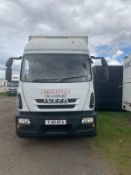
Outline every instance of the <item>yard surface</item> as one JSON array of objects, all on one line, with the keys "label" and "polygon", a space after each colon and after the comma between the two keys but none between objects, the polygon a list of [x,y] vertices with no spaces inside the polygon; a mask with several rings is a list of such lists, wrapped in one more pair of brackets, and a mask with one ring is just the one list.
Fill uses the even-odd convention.
[{"label": "yard surface", "polygon": [[16,97],[0,96],[0,175],[37,175],[35,174],[44,175],[85,175],[129,175],[131,171],[131,113],[125,112],[98,112],[97,123],[97,129],[98,133],[96,137],[91,138],[85,137],[58,137],[38,139],[20,139],[16,136],[15,131],[15,125],[16,103]]}]

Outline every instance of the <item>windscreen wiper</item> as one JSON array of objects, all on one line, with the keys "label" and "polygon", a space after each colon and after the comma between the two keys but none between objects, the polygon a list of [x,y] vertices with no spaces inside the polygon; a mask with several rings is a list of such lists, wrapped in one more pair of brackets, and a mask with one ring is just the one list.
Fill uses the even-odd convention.
[{"label": "windscreen wiper", "polygon": [[60,82],[62,80],[58,79],[35,79],[33,80],[32,81],[32,82],[43,83],[55,82],[59,81]]},{"label": "windscreen wiper", "polygon": [[88,77],[86,76],[78,76],[74,77],[69,77],[61,79],[61,82],[65,81],[65,80],[78,78]]},{"label": "windscreen wiper", "polygon": [[31,81],[33,82],[44,83],[57,82],[62,82],[66,80],[71,79],[79,78],[88,77],[86,76],[78,76],[74,77],[68,77],[61,79],[35,79]]}]

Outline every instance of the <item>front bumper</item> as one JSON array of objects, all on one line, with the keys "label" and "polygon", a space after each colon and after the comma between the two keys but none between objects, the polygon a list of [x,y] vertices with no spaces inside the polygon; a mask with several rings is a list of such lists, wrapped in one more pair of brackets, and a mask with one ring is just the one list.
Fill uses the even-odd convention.
[{"label": "front bumper", "polygon": [[[96,115],[94,111],[86,111],[82,112],[20,112],[20,114],[16,116],[16,134],[20,137],[36,137],[49,136],[68,135],[92,135],[92,136],[96,134]],[[45,120],[66,120],[68,124],[64,125],[45,125]],[[18,125],[18,118],[29,118],[31,122],[31,124],[29,125]],[[82,124],[81,122],[84,117],[93,117],[94,119],[94,123],[92,124]]]},{"label": "front bumper", "polygon": [[11,95],[17,95],[17,90],[11,90],[7,91],[8,94]]}]

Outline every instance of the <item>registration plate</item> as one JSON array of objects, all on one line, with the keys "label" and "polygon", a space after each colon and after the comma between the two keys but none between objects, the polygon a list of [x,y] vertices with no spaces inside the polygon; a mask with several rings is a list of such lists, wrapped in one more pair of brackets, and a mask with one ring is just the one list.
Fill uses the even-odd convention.
[{"label": "registration plate", "polygon": [[65,120],[45,120],[45,125],[66,125],[67,123],[67,121]]}]

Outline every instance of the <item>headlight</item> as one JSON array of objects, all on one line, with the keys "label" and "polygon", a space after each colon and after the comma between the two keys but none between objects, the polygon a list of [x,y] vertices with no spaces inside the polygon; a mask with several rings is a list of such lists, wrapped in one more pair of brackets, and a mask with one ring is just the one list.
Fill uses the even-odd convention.
[{"label": "headlight", "polygon": [[94,118],[92,117],[85,117],[87,118],[83,118],[81,123],[84,124],[90,124],[94,123]]},{"label": "headlight", "polygon": [[23,124],[27,125],[31,124],[30,120],[27,118],[18,118],[18,124]]}]

